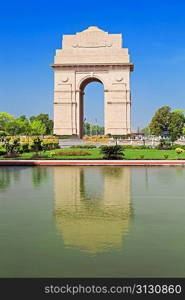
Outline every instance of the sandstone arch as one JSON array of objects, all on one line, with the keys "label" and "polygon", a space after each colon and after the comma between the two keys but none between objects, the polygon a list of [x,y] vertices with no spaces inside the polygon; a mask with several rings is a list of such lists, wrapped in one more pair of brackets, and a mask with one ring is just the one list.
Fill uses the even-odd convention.
[{"label": "sandstone arch", "polygon": [[98,81],[104,84],[104,118],[105,134],[121,135],[131,133],[131,128],[130,109],[131,105],[130,88],[130,71],[133,71],[133,64],[131,64],[127,48],[122,48],[122,34],[110,34],[102,30],[95,26],[92,26],[87,29],[74,35],[63,35],[63,48],[56,51],[55,61],[52,65],[54,69],[54,133],[60,135],[75,135],[82,136],[82,117],[83,113],[82,100],[84,87],[90,82]]}]

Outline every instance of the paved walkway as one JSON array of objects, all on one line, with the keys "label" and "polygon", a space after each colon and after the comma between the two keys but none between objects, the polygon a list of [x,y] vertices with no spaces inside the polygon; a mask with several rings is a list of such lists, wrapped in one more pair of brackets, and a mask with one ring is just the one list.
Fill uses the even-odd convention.
[{"label": "paved walkway", "polygon": [[11,165],[16,166],[20,166],[25,165],[23,166],[48,165],[52,165],[71,166],[78,165],[82,166],[86,165],[91,166],[108,165],[112,165],[112,166],[116,165],[123,166],[151,166],[168,165],[166,166],[175,165],[181,165],[185,166],[185,160],[0,160],[0,166],[6,166]]},{"label": "paved walkway", "polygon": [[59,139],[59,146],[62,148],[68,148],[72,146],[81,146],[85,145],[84,141],[81,139]]}]

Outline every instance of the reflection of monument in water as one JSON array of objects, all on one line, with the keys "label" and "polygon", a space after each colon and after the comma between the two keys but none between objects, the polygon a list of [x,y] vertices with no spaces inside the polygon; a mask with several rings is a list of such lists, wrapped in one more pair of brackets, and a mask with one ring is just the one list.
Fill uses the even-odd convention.
[{"label": "reflection of monument in water", "polygon": [[130,195],[130,167],[54,167],[54,174],[55,198],[55,213],[56,223],[58,228],[62,234],[65,245],[70,247],[74,246],[78,247],[82,250],[93,253],[106,251],[111,248],[120,248],[122,240],[128,229],[131,212]]}]

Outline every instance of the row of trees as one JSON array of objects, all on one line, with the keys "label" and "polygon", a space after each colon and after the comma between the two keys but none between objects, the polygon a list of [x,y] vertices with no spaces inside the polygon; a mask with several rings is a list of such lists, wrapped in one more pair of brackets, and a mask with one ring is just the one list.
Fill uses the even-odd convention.
[{"label": "row of trees", "polygon": [[[53,134],[53,120],[49,120],[49,115],[47,114],[42,113],[37,116],[32,116],[28,118],[24,115],[21,116],[17,118],[5,112],[1,112],[0,115],[0,131],[5,133],[9,135],[49,135]],[[103,126],[95,125],[87,122],[85,123],[84,124],[84,134],[87,135],[103,135],[104,133],[104,128]]]},{"label": "row of trees", "polygon": [[5,133],[9,135],[45,135],[43,134],[49,135],[53,133],[53,120],[50,120],[48,114],[44,114],[42,113],[37,116],[32,116],[28,118],[24,115],[21,116],[17,118],[5,112],[1,112],[0,115],[0,129],[1,133]]},{"label": "row of trees", "polygon": [[172,111],[170,106],[163,106],[156,111],[151,121],[147,127],[142,130],[146,135],[152,134],[157,136],[168,137],[169,137],[172,142],[176,140],[182,136],[183,135],[185,135],[185,121],[184,110],[178,109]]},{"label": "row of trees", "polygon": [[[183,135],[185,135],[185,119],[184,110],[178,109],[172,111],[171,107],[169,106],[163,106],[156,111],[151,121],[147,127],[141,130],[146,134],[144,135],[152,135],[161,136],[166,138],[167,136],[173,142],[179,138]],[[103,135],[104,133],[104,128],[103,126],[95,125],[87,122],[85,123],[84,124],[84,134],[87,135]]]},{"label": "row of trees", "polygon": [[[42,113],[37,116],[32,116],[28,118],[24,115],[17,118],[5,112],[0,112],[0,134],[4,133],[10,135],[49,135],[53,134],[53,120],[49,120],[49,115]],[[180,136],[185,135],[185,118],[183,110],[177,109],[172,111],[170,106],[163,106],[156,111],[151,121],[147,127],[142,130],[146,135],[152,134],[158,136],[169,137],[173,141],[177,140]],[[86,122],[84,124],[84,135],[104,135],[104,127]]]},{"label": "row of trees", "polygon": [[103,135],[104,133],[104,127],[102,126],[96,125],[90,124],[92,123],[85,122],[84,125],[84,135],[90,136],[95,135]]}]

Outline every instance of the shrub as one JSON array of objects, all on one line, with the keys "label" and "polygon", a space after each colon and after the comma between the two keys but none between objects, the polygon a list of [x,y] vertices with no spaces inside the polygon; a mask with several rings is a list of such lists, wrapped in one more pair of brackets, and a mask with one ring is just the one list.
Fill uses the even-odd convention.
[{"label": "shrub", "polygon": [[156,149],[159,150],[171,150],[172,148],[171,141],[170,143],[169,139],[160,139],[160,142],[158,146],[156,146]]},{"label": "shrub", "polygon": [[57,149],[60,148],[59,143],[59,141],[54,142],[52,143],[53,145],[53,149]]},{"label": "shrub", "polygon": [[119,145],[111,146],[106,146],[104,145],[100,147],[100,151],[103,155],[103,158],[106,159],[123,159],[124,155],[123,151],[123,147]]},{"label": "shrub", "polygon": [[123,145],[121,146],[125,149],[139,149],[137,150],[142,149],[140,150],[147,149],[151,149],[151,147],[150,146],[142,145],[135,145],[137,146],[131,145]]},{"label": "shrub", "polygon": [[185,151],[181,148],[176,148],[175,150],[177,155],[179,155],[183,153]]},{"label": "shrub", "polygon": [[128,135],[109,135],[115,139],[126,139],[130,138],[135,139],[135,136],[131,134],[126,134]]},{"label": "shrub", "polygon": [[159,145],[154,148],[157,150],[172,150],[171,147],[167,146],[160,147],[162,146]]},{"label": "shrub", "polygon": [[141,159],[144,159],[144,155],[139,155],[140,160]]},{"label": "shrub", "polygon": [[59,141],[54,142],[50,141],[51,142],[47,141],[43,141],[41,144],[42,150],[45,151],[54,149],[58,149],[59,147]]},{"label": "shrub", "polygon": [[6,138],[6,134],[5,131],[1,130],[0,131],[0,142],[4,142],[5,136]]},{"label": "shrub", "polygon": [[75,134],[71,135],[57,135],[55,134],[53,135],[60,139],[78,139],[78,135]]},{"label": "shrub", "polygon": [[14,158],[15,158],[19,155],[16,153],[8,153],[4,155],[4,158],[11,158],[9,159]]},{"label": "shrub", "polygon": [[7,153],[10,154],[15,153],[19,153],[20,149],[20,140],[19,138],[15,138],[11,140],[11,137],[7,136],[6,138],[5,136],[4,143],[4,148],[5,148]]},{"label": "shrub", "polygon": [[122,148],[127,149],[134,149],[134,146],[130,145],[123,145]]},{"label": "shrub", "polygon": [[7,152],[5,148],[0,145],[0,155],[3,155],[7,153],[5,152]]},{"label": "shrub", "polygon": [[166,159],[168,159],[169,155],[167,154],[165,154],[164,157]]},{"label": "shrub", "polygon": [[39,137],[34,137],[33,140],[32,146],[31,146],[33,150],[33,151],[38,152],[42,150],[42,139]]},{"label": "shrub", "polygon": [[92,154],[86,151],[80,150],[78,151],[63,151],[51,152],[49,155],[49,157],[58,156],[86,156]]},{"label": "shrub", "polygon": [[150,146],[143,145],[139,146],[135,146],[139,148],[136,149],[144,149],[142,150],[147,149],[151,149],[151,147]]},{"label": "shrub", "polygon": [[29,150],[32,151],[30,152],[35,151],[35,149],[34,151],[35,147],[34,143],[30,143],[29,146]]},{"label": "shrub", "polygon": [[96,145],[75,145],[71,146],[71,148],[75,148],[86,149],[92,149],[97,148]]},{"label": "shrub", "polygon": [[185,150],[185,145],[175,144],[171,146],[171,149],[174,150],[177,148],[181,148],[181,149]]},{"label": "shrub", "polygon": [[20,146],[20,153],[29,152],[30,148],[29,147],[29,143],[21,143]]},{"label": "shrub", "polygon": [[33,154],[31,158],[32,159],[34,160],[44,158],[42,156],[37,153],[38,154]]}]

